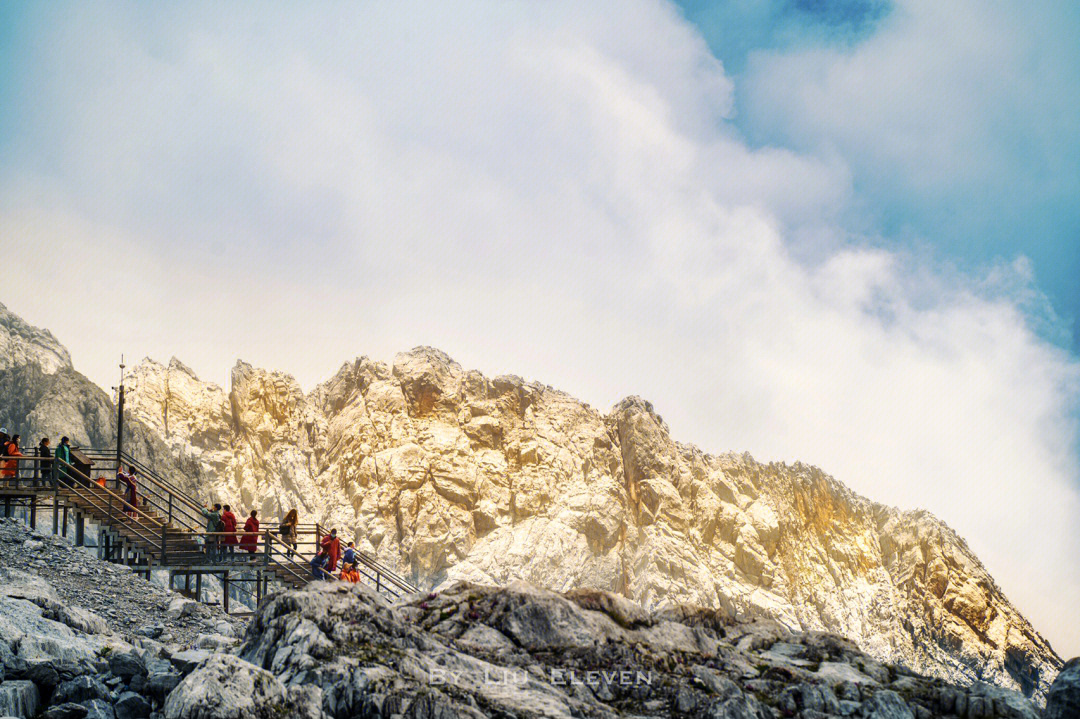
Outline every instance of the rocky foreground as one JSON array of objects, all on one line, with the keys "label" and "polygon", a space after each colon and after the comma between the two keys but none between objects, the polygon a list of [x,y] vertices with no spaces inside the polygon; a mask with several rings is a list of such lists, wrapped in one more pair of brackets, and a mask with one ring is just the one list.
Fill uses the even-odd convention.
[{"label": "rocky foreground", "polygon": [[0,521],[4,565],[0,598],[0,716],[51,719],[285,719],[372,718],[437,719],[493,717],[668,717],[925,719],[930,717],[1052,719],[1080,716],[1080,660],[1070,662],[1051,688],[1044,713],[1019,693],[984,683],[961,687],[876,661],[839,636],[817,632],[792,632],[773,620],[741,622],[725,611],[681,605],[650,612],[616,594],[589,589],[559,594],[518,582],[502,588],[459,583],[440,593],[415,595],[393,606],[365,586],[323,582],[269,597],[248,625],[241,644],[228,636],[235,621],[66,547],[126,613],[137,612],[139,626],[102,606],[103,616],[83,606],[96,601],[84,591],[59,591],[66,579],[24,558],[24,552],[40,555],[48,566],[63,545]]}]

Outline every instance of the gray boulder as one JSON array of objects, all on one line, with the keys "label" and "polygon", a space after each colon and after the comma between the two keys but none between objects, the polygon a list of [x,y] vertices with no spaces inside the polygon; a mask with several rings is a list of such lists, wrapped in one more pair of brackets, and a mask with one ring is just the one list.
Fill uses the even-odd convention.
[{"label": "gray boulder", "polygon": [[889,690],[876,691],[871,698],[864,703],[862,708],[865,719],[915,719],[913,711],[896,692]]},{"label": "gray boulder", "polygon": [[93,699],[82,703],[87,711],[84,719],[116,719],[115,713],[111,704],[101,699]]},{"label": "gray boulder", "polygon": [[166,696],[178,686],[182,678],[179,673],[171,672],[160,672],[149,674],[143,685],[141,690],[157,701],[163,702]]},{"label": "gray boulder", "polygon": [[108,658],[109,664],[109,668],[112,674],[128,682],[135,676],[140,675],[144,675],[147,673],[142,661],[132,652],[114,652]]},{"label": "gray boulder", "polygon": [[164,632],[164,624],[149,624],[138,627],[135,631],[136,634],[153,639],[161,637]]},{"label": "gray boulder", "polygon": [[1047,696],[1047,701],[1043,719],[1075,719],[1080,716],[1080,656],[1070,660],[1066,663],[1052,685]]},{"label": "gray boulder", "polygon": [[172,655],[171,660],[174,666],[179,670],[181,674],[187,674],[194,670],[201,663],[211,656],[211,652],[201,649],[190,650],[182,651]]},{"label": "gray boulder", "polygon": [[84,719],[87,715],[88,711],[86,707],[80,704],[69,702],[68,703],[56,704],[52,706],[40,715],[42,719]]},{"label": "gray boulder", "polygon": [[107,699],[110,695],[108,688],[97,678],[87,675],[83,675],[62,683],[57,688],[52,699],[52,703],[61,703],[70,702],[81,703],[95,699]]},{"label": "gray boulder", "polygon": [[105,620],[95,613],[85,609],[57,603],[53,603],[47,606],[43,613],[44,617],[66,625],[85,634],[108,634],[110,630]]},{"label": "gray boulder", "polygon": [[974,699],[982,699],[983,711],[998,719],[1039,719],[1039,713],[1031,703],[1021,693],[982,682],[976,682],[970,689],[969,705]]},{"label": "gray boulder", "polygon": [[49,604],[59,604],[59,598],[53,587],[45,580],[31,573],[7,567],[0,567],[0,595],[16,599],[24,599],[40,606],[45,606]]},{"label": "gray boulder", "polygon": [[117,719],[144,719],[149,716],[151,709],[150,703],[142,696],[134,692],[129,691],[122,694],[114,705],[114,711]]},{"label": "gray boulder", "polygon": [[37,686],[29,680],[10,680],[0,683],[0,715],[24,718],[34,717],[37,713],[40,701],[40,696]]},{"label": "gray boulder", "polygon": [[164,707],[164,719],[276,719],[286,715],[287,691],[280,681],[267,671],[259,668],[233,655],[219,654],[210,657],[188,676],[169,694]]}]

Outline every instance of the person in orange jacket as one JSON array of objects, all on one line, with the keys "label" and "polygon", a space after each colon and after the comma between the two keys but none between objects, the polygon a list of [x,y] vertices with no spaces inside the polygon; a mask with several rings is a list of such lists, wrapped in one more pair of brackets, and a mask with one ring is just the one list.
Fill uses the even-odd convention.
[{"label": "person in orange jacket", "polygon": [[[14,458],[24,456],[19,446],[21,435],[15,434],[11,438],[5,449],[4,456]],[[18,464],[17,459],[6,459],[3,464],[2,476],[6,478],[15,478]]]},{"label": "person in orange jacket", "polygon": [[341,580],[353,583],[359,583],[361,579],[360,575],[356,568],[356,564],[347,563],[343,563],[341,572],[339,577]]}]

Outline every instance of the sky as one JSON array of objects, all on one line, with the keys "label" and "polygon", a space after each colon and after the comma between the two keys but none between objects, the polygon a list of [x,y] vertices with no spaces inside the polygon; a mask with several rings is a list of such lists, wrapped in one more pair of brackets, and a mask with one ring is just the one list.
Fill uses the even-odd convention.
[{"label": "sky", "polygon": [[744,1],[711,3],[622,0],[616,3],[496,2],[290,5],[5,3],[0,10],[0,301],[33,324],[50,328],[69,349],[77,368],[106,388],[117,383],[119,359],[179,357],[204,379],[224,384],[236,359],[291,372],[308,390],[357,355],[386,360],[415,345],[433,345],[486,374],[514,373],[555,386],[605,410],[630,393],[650,399],[678,437],[710,451],[750,451],[758,460],[812,462],[870,498],[906,509],[928,508],[964,536],[1010,598],[1064,656],[1080,654],[1080,358],[1078,344],[1080,249],[1080,11],[1073,3]]}]

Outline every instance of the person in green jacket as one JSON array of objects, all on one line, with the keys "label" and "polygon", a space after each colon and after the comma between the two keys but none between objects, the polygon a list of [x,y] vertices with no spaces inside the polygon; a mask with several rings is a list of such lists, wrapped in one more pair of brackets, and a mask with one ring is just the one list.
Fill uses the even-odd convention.
[{"label": "person in green jacket", "polygon": [[54,453],[55,462],[53,464],[58,476],[60,483],[66,486],[72,486],[71,478],[67,471],[66,467],[71,463],[70,442],[69,437],[63,436]]},{"label": "person in green jacket", "polygon": [[[203,516],[207,519],[206,526],[206,532],[211,533],[222,532],[222,527],[221,514],[222,508],[219,503],[215,503],[212,508],[203,507],[201,511]],[[209,561],[216,561],[218,553],[218,536],[207,535],[205,547]]]}]

